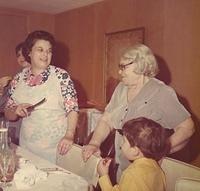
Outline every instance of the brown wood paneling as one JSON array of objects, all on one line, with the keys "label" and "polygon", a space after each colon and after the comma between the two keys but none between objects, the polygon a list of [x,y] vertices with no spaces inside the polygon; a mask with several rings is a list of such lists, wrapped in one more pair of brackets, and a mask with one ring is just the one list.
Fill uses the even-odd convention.
[{"label": "brown wood paneling", "polygon": [[24,40],[29,32],[31,32],[35,30],[46,30],[52,33],[54,33],[54,16],[52,15],[33,12],[22,11],[14,9],[10,9],[0,8],[0,29],[1,27],[0,34],[0,77],[2,76],[9,75],[13,76],[15,74],[21,69],[17,64],[16,60],[15,49],[16,45]]},{"label": "brown wood paneling", "polygon": [[0,72],[0,76],[7,75],[12,75],[16,73],[16,72],[19,68],[17,64],[16,65],[15,47],[17,44],[23,40],[27,33],[27,28],[26,26],[27,20],[26,16],[19,15],[5,14],[0,14],[0,24],[1,28],[0,33],[0,64],[1,68]]}]

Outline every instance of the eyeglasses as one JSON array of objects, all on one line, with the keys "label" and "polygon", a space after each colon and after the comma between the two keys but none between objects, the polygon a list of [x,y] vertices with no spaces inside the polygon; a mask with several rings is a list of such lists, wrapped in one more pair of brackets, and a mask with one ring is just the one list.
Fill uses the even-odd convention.
[{"label": "eyeglasses", "polygon": [[134,63],[133,61],[127,64],[120,64],[118,65],[119,69],[123,71],[124,69],[125,71],[126,67]]}]

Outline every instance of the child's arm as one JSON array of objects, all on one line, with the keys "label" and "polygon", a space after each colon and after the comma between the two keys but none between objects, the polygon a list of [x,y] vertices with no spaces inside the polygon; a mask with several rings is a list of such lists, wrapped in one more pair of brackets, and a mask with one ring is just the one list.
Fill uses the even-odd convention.
[{"label": "child's arm", "polygon": [[[111,182],[110,178],[108,174],[109,168],[110,162],[111,164],[111,159],[102,159],[99,163],[97,167],[97,170],[100,176],[99,180],[99,184],[101,188],[102,191],[137,191],[146,190],[146,178],[147,180],[147,186],[148,184],[148,179],[145,177],[149,177],[146,175],[146,171],[144,168],[145,172],[141,172],[141,168],[136,168],[134,167],[130,168],[124,172],[123,173],[120,179],[120,183],[113,186]],[[140,175],[144,175],[144,177],[142,176]]]},{"label": "child's arm", "polygon": [[119,191],[119,186],[117,185],[115,185],[114,188],[110,180],[108,173],[109,169],[109,165],[110,165],[112,159],[108,158],[107,158],[100,160],[100,161],[97,167],[97,170],[100,176],[99,180],[99,184],[101,188],[102,191]]},{"label": "child's arm", "polygon": [[104,158],[106,159],[101,159],[98,164],[97,169],[99,175],[101,176],[108,175],[109,167],[110,164],[112,159],[108,158]]}]

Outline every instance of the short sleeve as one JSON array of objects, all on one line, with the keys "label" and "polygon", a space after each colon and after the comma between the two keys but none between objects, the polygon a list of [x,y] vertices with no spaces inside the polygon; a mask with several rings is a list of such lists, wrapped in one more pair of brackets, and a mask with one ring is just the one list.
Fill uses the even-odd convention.
[{"label": "short sleeve", "polygon": [[171,87],[168,87],[164,89],[160,92],[159,101],[158,99],[159,104],[159,108],[162,110],[163,114],[163,115],[169,126],[169,128],[173,128],[175,127],[185,120],[191,116],[190,114],[180,102],[175,92]]},{"label": "short sleeve", "polygon": [[68,113],[71,111],[75,111],[78,112],[78,104],[77,95],[76,91],[74,87],[74,84],[69,75],[65,70],[61,69],[57,69],[57,75],[60,82],[61,94],[63,98],[63,102],[65,111]]},{"label": "short sleeve", "polygon": [[16,104],[16,103],[12,96],[16,88],[18,83],[19,83],[21,73],[17,73],[19,74],[16,74],[10,84],[8,91],[8,97],[7,102],[5,108],[9,108],[15,106]]}]

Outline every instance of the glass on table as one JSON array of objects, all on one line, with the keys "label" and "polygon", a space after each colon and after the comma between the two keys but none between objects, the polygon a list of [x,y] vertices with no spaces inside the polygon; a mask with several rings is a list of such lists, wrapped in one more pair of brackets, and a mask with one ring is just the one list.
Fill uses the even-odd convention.
[{"label": "glass on table", "polygon": [[2,183],[3,181],[3,186],[7,186],[6,185],[7,182],[11,182],[13,179],[15,171],[15,159],[13,151],[9,150],[11,151],[4,153],[0,153],[0,179]]},{"label": "glass on table", "polygon": [[2,185],[2,187],[6,187],[7,186],[7,182],[11,182],[13,179],[13,178],[15,171],[15,155],[13,150],[9,147],[8,142],[8,130],[5,125],[5,123],[1,121],[0,126],[0,181],[3,182]]}]

